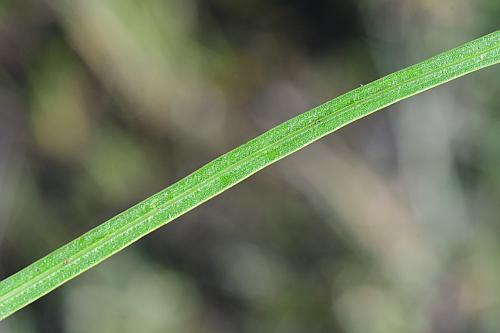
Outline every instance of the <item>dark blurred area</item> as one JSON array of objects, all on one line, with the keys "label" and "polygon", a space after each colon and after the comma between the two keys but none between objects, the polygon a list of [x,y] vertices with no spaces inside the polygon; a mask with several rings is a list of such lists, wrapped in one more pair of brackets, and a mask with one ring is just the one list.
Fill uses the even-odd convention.
[{"label": "dark blurred area", "polygon": [[[499,68],[490,68],[407,100],[345,128],[269,168],[159,230],[2,322],[0,332],[269,332],[424,333],[500,332],[500,101]],[[216,157],[286,120],[357,86],[498,29],[500,21],[500,2],[495,0],[324,0],[320,1],[248,0],[88,0],[14,1],[0,0],[0,278],[5,278],[142,199],[166,187]]]}]

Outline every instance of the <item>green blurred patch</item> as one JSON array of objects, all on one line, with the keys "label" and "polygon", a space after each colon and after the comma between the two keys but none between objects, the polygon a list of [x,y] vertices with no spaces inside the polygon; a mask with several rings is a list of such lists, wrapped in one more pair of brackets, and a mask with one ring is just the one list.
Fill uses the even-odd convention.
[{"label": "green blurred patch", "polygon": [[112,204],[119,204],[142,192],[141,189],[147,188],[149,184],[154,184],[156,177],[155,173],[151,172],[150,163],[150,159],[144,148],[130,136],[118,128],[110,126],[102,129],[99,135],[94,138],[85,163],[85,167],[90,178],[97,186],[99,195],[103,201]]},{"label": "green blurred patch", "polygon": [[[153,265],[142,257],[131,251],[127,251],[126,255],[116,256],[105,265],[100,266],[79,279],[66,291],[64,302],[66,313],[64,321],[66,332],[74,333],[85,332],[103,333],[150,332],[203,332],[204,321],[196,320],[197,313],[200,309],[199,298],[189,278],[173,271]],[[109,320],[113,318],[120,320]]]}]

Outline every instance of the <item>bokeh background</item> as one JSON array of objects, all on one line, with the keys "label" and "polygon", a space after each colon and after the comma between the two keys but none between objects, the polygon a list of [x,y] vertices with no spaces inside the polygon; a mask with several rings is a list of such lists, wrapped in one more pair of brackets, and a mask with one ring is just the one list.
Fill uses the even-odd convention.
[{"label": "bokeh background", "polygon": [[[130,247],[1,323],[1,333],[24,332],[267,332],[424,333],[500,332],[500,70],[490,68],[407,100],[345,128],[265,170]],[[144,198],[178,180],[214,158],[287,119],[355,87],[497,29],[500,25],[500,2],[495,0],[247,0],[9,0],[0,0],[0,278],[4,278]]]}]

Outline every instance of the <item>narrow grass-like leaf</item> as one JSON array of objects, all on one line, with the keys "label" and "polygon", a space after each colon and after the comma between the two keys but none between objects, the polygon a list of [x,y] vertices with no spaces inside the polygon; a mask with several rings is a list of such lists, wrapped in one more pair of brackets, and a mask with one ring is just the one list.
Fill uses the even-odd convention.
[{"label": "narrow grass-like leaf", "polygon": [[[276,127],[209,163],[192,174],[109,220],[8,278],[0,282],[0,320],[8,316],[124,248],[135,241],[245,179],[258,171],[328,134],[356,120],[396,102],[466,74],[500,62],[500,31],[498,31],[431,58],[418,64],[392,74],[347,93],[296,117]],[[415,124],[415,126],[425,126],[425,124]]]}]

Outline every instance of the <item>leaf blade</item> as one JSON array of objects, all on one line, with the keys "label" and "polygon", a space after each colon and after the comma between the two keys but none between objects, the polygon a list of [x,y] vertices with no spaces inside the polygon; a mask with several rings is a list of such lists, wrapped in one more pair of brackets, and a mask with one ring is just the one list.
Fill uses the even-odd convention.
[{"label": "leaf blade", "polygon": [[252,140],[214,160],[188,176],[95,228],[10,277],[0,282],[0,320],[11,314],[85,271],[144,236],[247,178],[267,166],[348,124],[399,101],[469,73],[500,62],[500,31],[497,31],[400,71],[394,73],[338,97],[281,124]]}]

